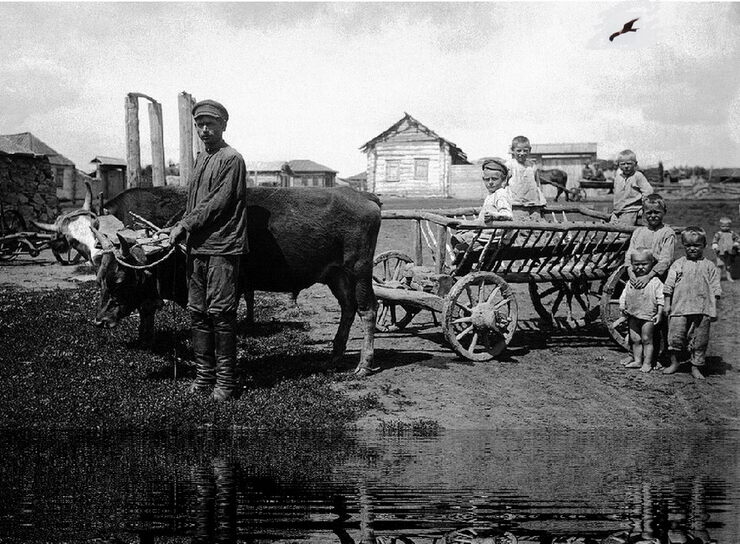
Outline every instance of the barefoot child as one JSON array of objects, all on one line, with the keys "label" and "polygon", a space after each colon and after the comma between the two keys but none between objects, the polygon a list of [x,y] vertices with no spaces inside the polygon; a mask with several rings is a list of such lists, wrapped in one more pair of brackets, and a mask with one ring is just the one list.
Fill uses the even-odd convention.
[{"label": "barefoot child", "polygon": [[722,276],[722,271],[725,270],[727,281],[734,282],[731,272],[740,243],[740,236],[731,230],[731,219],[727,217],[723,217],[719,219],[720,230],[715,233],[712,244],[712,248],[717,256],[716,264],[720,270],[720,279]]},{"label": "barefoot child", "polygon": [[624,367],[629,368],[639,368],[644,373],[652,371],[654,356],[654,329],[661,323],[664,301],[663,284],[656,276],[651,274],[655,261],[651,250],[647,248],[633,250],[631,254],[631,266],[633,273],[637,279],[641,280],[639,288],[631,282],[626,285],[620,297],[620,310],[628,317],[630,341],[634,358]]},{"label": "barefoot child", "polygon": [[710,321],[716,321],[717,311],[717,302],[721,295],[720,281],[717,267],[709,260],[703,257],[703,252],[706,245],[706,233],[701,227],[692,226],[685,229],[680,235],[686,254],[671,265],[664,287],[665,303],[665,311],[669,318],[668,345],[672,364],[664,369],[664,374],[673,374],[679,369],[679,354],[688,348],[691,357],[692,375],[697,379],[704,379],[703,369],[709,339]]},{"label": "barefoot child", "polygon": [[642,207],[642,199],[653,192],[653,188],[642,173],[636,170],[637,160],[635,153],[630,150],[624,150],[617,156],[617,163],[618,169],[614,178],[613,193],[613,210],[609,222],[631,225],[638,225],[638,217]]},{"label": "barefoot child", "polygon": [[[673,261],[675,245],[675,234],[672,228],[663,223],[663,219],[667,210],[664,199],[658,194],[654,193],[646,196],[643,202],[643,218],[648,225],[636,228],[631,237],[629,247],[625,256],[625,263],[632,287],[641,289],[655,276],[664,284],[670,266]],[[636,276],[632,268],[631,257],[636,248],[649,248],[654,259],[654,266],[646,275]],[[661,344],[664,348],[667,335],[667,321],[663,320],[653,333],[656,341],[656,359],[659,354]],[[634,361],[630,356],[621,363],[625,365]]]},{"label": "barefoot child", "polygon": [[507,186],[515,220],[541,220],[544,215],[544,208],[546,200],[542,191],[536,162],[528,158],[532,148],[529,141],[525,136],[517,136],[512,140],[511,149],[512,160],[507,161],[508,175]]}]

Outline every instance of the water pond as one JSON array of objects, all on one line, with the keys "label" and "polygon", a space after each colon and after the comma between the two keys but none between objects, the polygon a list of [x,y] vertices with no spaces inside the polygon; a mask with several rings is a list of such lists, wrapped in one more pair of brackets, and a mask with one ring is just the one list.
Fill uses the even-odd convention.
[{"label": "water pond", "polygon": [[0,445],[0,543],[71,542],[197,542],[470,543],[711,542],[732,543],[740,541],[740,493],[738,483],[738,432],[627,432],[550,433],[542,431],[514,431],[505,433],[447,432],[434,437],[384,436],[376,433],[336,435],[308,434],[203,433],[188,435],[108,435],[75,433],[50,435],[2,435]]}]

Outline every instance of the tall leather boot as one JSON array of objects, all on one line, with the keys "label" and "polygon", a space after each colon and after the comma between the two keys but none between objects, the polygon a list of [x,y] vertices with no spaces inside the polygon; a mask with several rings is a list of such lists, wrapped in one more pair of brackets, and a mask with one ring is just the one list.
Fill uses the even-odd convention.
[{"label": "tall leather boot", "polygon": [[196,367],[196,376],[188,390],[189,393],[201,392],[210,390],[214,385],[216,381],[216,367],[214,353],[214,333],[211,327],[210,320],[206,317],[193,314],[192,319],[192,345]]},{"label": "tall leather boot", "polygon": [[212,396],[214,400],[221,401],[235,397],[239,391],[239,382],[237,374],[236,353],[236,315],[221,315],[213,317],[214,326],[216,369],[216,384]]}]

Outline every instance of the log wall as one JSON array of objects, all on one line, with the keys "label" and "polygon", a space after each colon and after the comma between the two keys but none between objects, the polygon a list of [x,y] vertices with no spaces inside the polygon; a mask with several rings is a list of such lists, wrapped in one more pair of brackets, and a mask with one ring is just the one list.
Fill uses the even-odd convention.
[{"label": "log wall", "polygon": [[59,201],[57,197],[53,173],[48,159],[11,155],[0,155],[0,199],[4,208],[15,209],[23,216],[27,223],[32,219],[44,222],[52,222],[60,213]]}]

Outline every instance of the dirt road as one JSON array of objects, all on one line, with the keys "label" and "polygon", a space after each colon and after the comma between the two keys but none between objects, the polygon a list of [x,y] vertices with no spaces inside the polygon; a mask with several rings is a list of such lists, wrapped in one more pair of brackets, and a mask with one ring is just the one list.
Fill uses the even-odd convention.
[{"label": "dirt road", "polygon": [[[518,296],[522,325],[501,361],[483,363],[461,360],[445,345],[440,327],[434,325],[428,312],[417,317],[404,332],[379,333],[376,340],[376,361],[381,371],[362,380],[338,379],[334,387],[352,397],[374,395],[380,405],[358,421],[358,427],[374,429],[382,423],[433,421],[448,429],[491,429],[530,428],[534,430],[617,428],[693,428],[740,427],[740,356],[740,282],[723,284],[725,295],[721,303],[721,319],[713,326],[706,381],[697,383],[686,371],[667,377],[656,371],[646,374],[620,367],[618,360],[624,356],[601,329],[546,334],[537,328],[525,294]],[[23,257],[0,266],[0,286],[10,284],[29,289],[73,289],[95,278],[90,267],[63,267],[55,262],[49,251],[37,258]],[[300,310],[290,317],[311,323],[310,343],[330,342],[339,320],[338,306],[326,287],[316,286],[300,294],[298,301]],[[360,323],[354,323],[346,363],[348,369],[358,361],[361,338]]]}]

